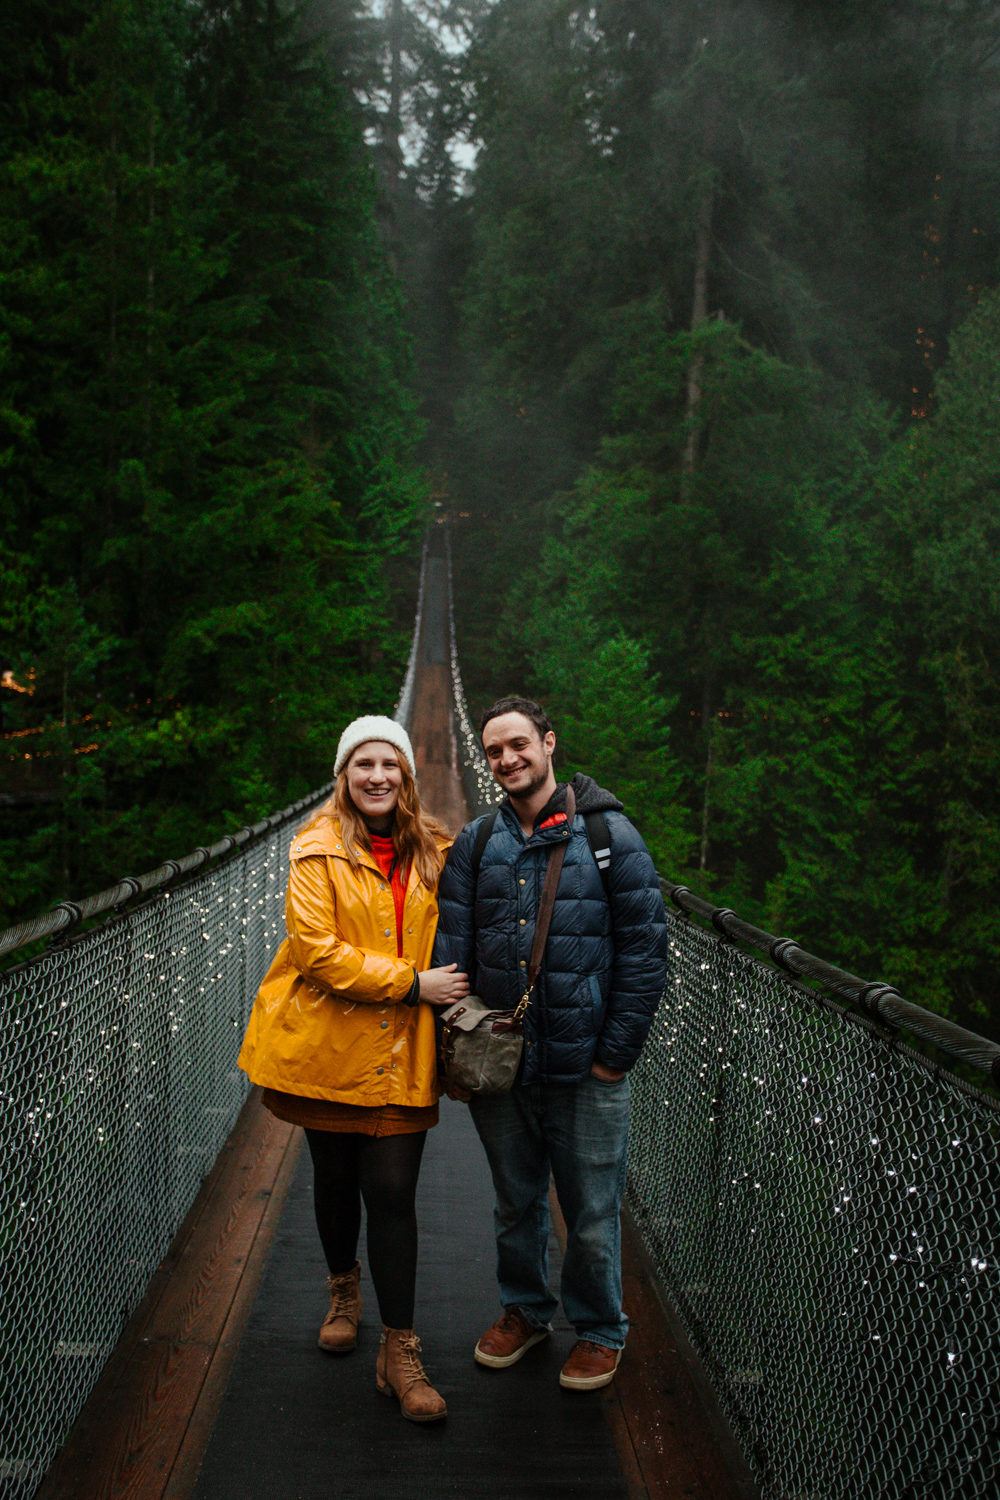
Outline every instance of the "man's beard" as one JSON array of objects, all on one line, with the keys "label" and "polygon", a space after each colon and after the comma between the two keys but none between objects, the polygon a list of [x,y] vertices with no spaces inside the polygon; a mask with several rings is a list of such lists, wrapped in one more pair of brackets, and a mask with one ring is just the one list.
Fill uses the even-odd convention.
[{"label": "man's beard", "polygon": [[528,799],[544,786],[549,777],[550,765],[547,761],[544,768],[535,773],[529,782],[515,791],[509,789],[507,793],[512,802]]}]

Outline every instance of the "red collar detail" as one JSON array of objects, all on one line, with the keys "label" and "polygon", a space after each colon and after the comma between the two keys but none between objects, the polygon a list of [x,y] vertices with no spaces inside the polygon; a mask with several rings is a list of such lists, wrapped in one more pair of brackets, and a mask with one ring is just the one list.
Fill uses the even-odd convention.
[{"label": "red collar detail", "polygon": [[565,812],[556,812],[544,821],[539,824],[536,831],[541,831],[558,826],[567,822],[567,816]]}]

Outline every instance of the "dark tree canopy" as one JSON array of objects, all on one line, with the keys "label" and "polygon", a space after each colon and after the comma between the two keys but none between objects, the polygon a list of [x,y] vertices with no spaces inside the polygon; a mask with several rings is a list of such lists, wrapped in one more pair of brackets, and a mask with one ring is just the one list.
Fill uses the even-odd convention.
[{"label": "dark tree canopy", "polygon": [[472,707],[512,690],[539,696],[558,723],[563,768],[587,770],[619,791],[666,873],[857,972],[893,981],[915,999],[982,1026],[1000,945],[989,897],[998,879],[996,683],[1000,364],[1000,7],[995,0],[595,0],[306,0],[306,4],[27,0],[6,24],[0,115],[0,428],[6,525],[0,615],[9,807],[2,837],[10,913],[93,886],[283,803],[324,778],[338,724],[360,705],[389,707],[405,650],[417,530],[433,492],[453,513],[460,640]]},{"label": "dark tree canopy", "polygon": [[100,4],[24,4],[6,25],[0,178],[4,554],[0,562],[0,665],[25,692],[3,691],[5,717],[4,916],[96,888],[284,804],[326,779],[342,721],[364,705],[390,709],[406,651],[410,589],[397,589],[399,560],[412,556],[427,497],[415,456],[418,428],[397,288],[377,235],[375,174],[362,142],[363,122],[344,70],[358,41],[353,7],[326,4],[307,13],[265,3],[102,0]]},{"label": "dark tree canopy", "polygon": [[[497,0],[472,22],[461,125],[479,145],[464,195],[424,211],[425,242],[454,245],[446,294],[462,315],[450,332],[451,411],[432,451],[456,513],[461,645],[467,682],[477,702],[514,689],[544,700],[560,728],[565,768],[585,767],[625,794],[665,872],[858,971],[891,979],[916,999],[983,1024],[999,942],[986,892],[998,879],[995,693],[988,642],[997,638],[997,310],[1000,131],[1000,8],[995,3],[826,5],[790,0],[575,5],[559,0]],[[441,263],[402,260],[418,310],[440,305]]]}]

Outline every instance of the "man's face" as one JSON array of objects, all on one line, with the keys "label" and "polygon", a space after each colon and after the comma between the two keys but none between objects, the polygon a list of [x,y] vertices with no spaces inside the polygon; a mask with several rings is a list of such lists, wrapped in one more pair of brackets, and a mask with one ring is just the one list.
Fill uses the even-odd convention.
[{"label": "man's face", "polygon": [[512,712],[490,719],[483,732],[483,746],[494,778],[512,798],[527,798],[547,784],[551,776],[551,759],[556,741],[552,730],[541,736],[529,718],[519,712]]}]

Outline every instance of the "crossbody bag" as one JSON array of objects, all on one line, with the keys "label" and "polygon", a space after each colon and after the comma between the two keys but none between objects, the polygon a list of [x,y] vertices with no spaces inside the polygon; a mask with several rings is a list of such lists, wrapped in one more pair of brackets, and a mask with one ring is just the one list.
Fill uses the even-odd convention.
[{"label": "crossbody bag", "polygon": [[527,973],[527,986],[514,1010],[495,1010],[477,995],[471,995],[447,1008],[442,1014],[441,1052],[443,1079],[446,1089],[457,1089],[477,1096],[507,1092],[515,1084],[524,1046],[523,1018],[532,1001],[532,996],[541,967],[555,903],[557,888],[575,813],[575,797],[572,787],[568,787],[566,800],[567,836],[550,851]]}]

